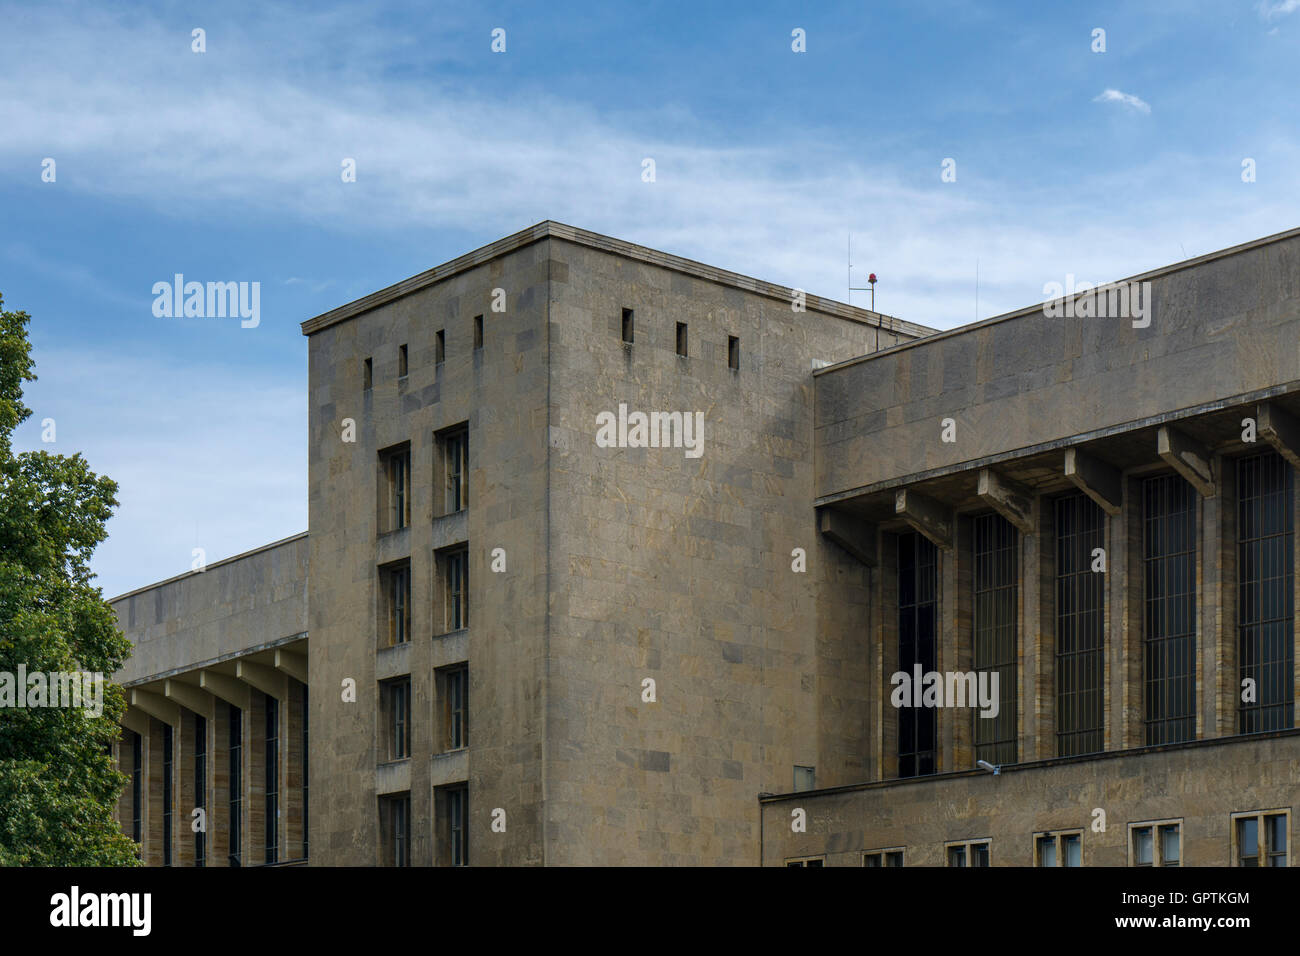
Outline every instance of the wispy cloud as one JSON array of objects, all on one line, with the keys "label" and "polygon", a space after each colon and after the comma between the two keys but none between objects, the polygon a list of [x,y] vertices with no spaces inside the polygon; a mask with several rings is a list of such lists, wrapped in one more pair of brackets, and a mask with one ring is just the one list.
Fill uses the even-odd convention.
[{"label": "wispy cloud", "polygon": [[1115,102],[1139,112],[1146,114],[1151,114],[1151,108],[1149,104],[1135,95],[1125,93],[1112,88],[1108,88],[1094,98],[1094,102]]},{"label": "wispy cloud", "polygon": [[1300,0],[1281,0],[1281,2],[1272,3],[1262,0],[1257,7],[1261,17],[1268,21],[1289,15],[1300,8]]}]

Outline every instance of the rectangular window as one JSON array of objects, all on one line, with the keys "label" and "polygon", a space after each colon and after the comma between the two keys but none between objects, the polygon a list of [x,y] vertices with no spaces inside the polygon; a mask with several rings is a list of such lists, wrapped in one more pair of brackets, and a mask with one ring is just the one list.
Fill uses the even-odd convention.
[{"label": "rectangular window", "polygon": [[794,792],[810,791],[815,789],[815,768],[806,766],[795,766],[793,769],[793,788]]},{"label": "rectangular window", "polygon": [[445,360],[445,330],[439,329],[435,334],[435,360],[436,364],[442,364]]},{"label": "rectangular window", "polygon": [[132,838],[138,844],[142,843],[143,778],[143,736],[135,732],[132,743],[132,805],[133,809]]},{"label": "rectangular window", "polygon": [[1058,757],[1092,753],[1102,751],[1104,726],[1103,681],[1105,573],[1093,570],[1094,553],[1104,548],[1105,512],[1082,493],[1059,498],[1055,502],[1056,566],[1056,713]]},{"label": "rectangular window", "polygon": [[410,730],[411,698],[410,677],[400,679],[386,682],[381,685],[383,703],[387,718],[388,742],[386,759],[390,761],[410,758]]},{"label": "rectangular window", "polygon": [[279,810],[278,805],[279,787],[279,701],[274,697],[266,696],[265,779],[265,863],[278,862],[278,850]]},{"label": "rectangular window", "polygon": [[1291,467],[1276,451],[1237,459],[1238,613],[1238,687],[1248,679],[1254,682],[1254,701],[1239,703],[1239,733],[1249,733],[1293,727],[1294,721],[1294,605],[1293,480]]},{"label": "rectangular window", "polygon": [[1284,867],[1289,865],[1288,838],[1288,811],[1275,812],[1254,812],[1247,814],[1238,814],[1233,817],[1235,847],[1234,864],[1243,867]]},{"label": "rectangular window", "polygon": [[1140,867],[1181,866],[1181,822],[1161,822],[1130,824],[1130,865]]},{"label": "rectangular window", "polygon": [[991,866],[990,857],[990,840],[951,844],[947,846],[947,866],[952,867],[987,867]]},{"label": "rectangular window", "polygon": [[787,860],[786,865],[787,868],[824,868],[825,857],[812,857]]},{"label": "rectangular window", "polygon": [[228,750],[229,760],[229,855],[230,865],[236,867],[241,866],[242,822],[242,710],[230,705]]},{"label": "rectangular window", "polygon": [[1144,617],[1144,671],[1146,744],[1153,745],[1189,740],[1195,736],[1195,664],[1196,588],[1195,535],[1196,493],[1187,481],[1174,474],[1145,479],[1142,484],[1145,612]]},{"label": "rectangular window", "polygon": [[442,592],[444,611],[444,632],[451,632],[469,627],[468,550],[465,546],[437,552],[436,565],[442,580]]},{"label": "rectangular window", "polygon": [[483,346],[483,315],[474,316],[473,335],[473,345],[474,349],[481,349]]},{"label": "rectangular window", "polygon": [[863,867],[903,867],[904,852],[902,848],[895,848],[873,851],[864,853],[863,860]]},{"label": "rectangular window", "polygon": [[622,311],[622,342],[625,344],[632,344],[634,337],[634,313],[632,309],[624,308]]},{"label": "rectangular window", "polygon": [[309,758],[309,698],[308,685],[302,683],[302,808],[303,858],[309,858]]},{"label": "rectangular window", "polygon": [[410,851],[410,797],[408,793],[398,796],[380,797],[381,828],[385,838],[385,861],[387,865],[401,867],[411,866]]},{"label": "rectangular window", "polygon": [[676,355],[683,357],[688,357],[688,328],[686,323],[680,322],[676,322]]},{"label": "rectangular window", "polygon": [[439,459],[438,464],[443,476],[444,495],[443,502],[443,514],[451,514],[464,510],[468,505],[468,428],[462,425],[439,433],[434,437]]},{"label": "rectangular window", "polygon": [[999,709],[996,717],[984,717],[978,709],[972,708],[977,758],[996,764],[1015,763],[1017,758],[1018,614],[1018,535],[1015,527],[998,513],[978,515],[973,521],[973,583],[974,587],[973,664],[977,675],[998,673]]},{"label": "rectangular window", "polygon": [[372,388],[373,368],[372,358],[366,357],[363,363],[363,390],[369,390]]},{"label": "rectangular window", "polygon": [[1076,831],[1067,833],[1045,833],[1037,835],[1035,839],[1035,866],[1081,867],[1081,833]]},{"label": "rectangular window", "polygon": [[163,793],[162,822],[163,828],[162,847],[162,866],[172,866],[173,807],[174,799],[173,776],[173,727],[169,724],[164,724],[163,733],[163,770],[162,785]]},{"label": "rectangular window", "polygon": [[443,847],[442,859],[443,865],[456,866],[468,866],[468,827],[469,815],[467,786],[460,785],[439,789],[438,798],[441,805],[442,823],[441,843]]},{"label": "rectangular window", "polygon": [[380,626],[380,646],[395,646],[409,641],[411,620],[410,597],[411,586],[409,564],[403,563],[380,568],[381,605]]},{"label": "rectangular window", "polygon": [[381,490],[381,522],[380,533],[392,532],[407,527],[410,523],[410,487],[411,461],[409,443],[402,446],[380,452]]},{"label": "rectangular window", "polygon": [[[194,781],[195,807],[203,810],[206,817],[207,765],[207,735],[206,718],[196,715],[194,726]],[[194,854],[196,867],[204,867],[206,863],[206,831],[194,832]]]},{"label": "rectangular window", "polygon": [[442,750],[449,751],[468,747],[468,668],[466,664],[459,664],[452,667],[440,669],[436,672],[437,688],[441,703]]},{"label": "rectangular window", "polygon": [[740,364],[739,341],[738,337],[734,336],[728,336],[728,367],[733,370],[738,370]]},{"label": "rectangular window", "polygon": [[[937,591],[937,550],[931,541],[916,533],[899,534],[897,545],[899,622],[898,627],[898,670],[910,674],[918,664],[925,674],[936,669]],[[934,708],[910,706],[898,707],[898,776],[905,777],[934,773],[936,764],[937,728]]]},{"label": "rectangular window", "polygon": [[399,345],[398,360],[398,374],[399,378],[408,376],[408,348],[406,344]]}]

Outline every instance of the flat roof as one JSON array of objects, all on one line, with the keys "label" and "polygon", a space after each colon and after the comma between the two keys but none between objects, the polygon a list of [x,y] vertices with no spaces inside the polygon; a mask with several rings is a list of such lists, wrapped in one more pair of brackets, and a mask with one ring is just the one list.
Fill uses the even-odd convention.
[{"label": "flat roof", "polygon": [[[792,300],[794,288],[782,286],[558,222],[546,220],[421,273],[301,323],[302,333],[307,336],[443,281],[465,271],[544,239],[553,238],[567,241],[629,259],[657,266],[697,278],[787,302]],[[911,336],[927,336],[938,330],[805,292],[807,310]]]},{"label": "flat roof", "polygon": [[[1048,300],[999,315],[934,333],[921,340],[912,340],[829,365],[814,371],[815,377],[884,355],[892,355],[901,350],[931,343],[984,328],[995,324],[1042,311]],[[1097,285],[1093,291],[1125,283],[1147,281],[1285,240],[1300,237],[1300,227],[1288,230],[1168,265],[1137,275]],[[1085,294],[1088,290],[1083,290],[1070,298]]]},{"label": "flat roof", "polygon": [[206,573],[215,568],[235,562],[307,537],[309,532],[305,531],[278,540],[236,555],[205,564],[203,571],[191,570],[164,580],[145,585],[111,598],[106,599],[107,603],[112,604],[147,591],[155,589],[202,573]]}]

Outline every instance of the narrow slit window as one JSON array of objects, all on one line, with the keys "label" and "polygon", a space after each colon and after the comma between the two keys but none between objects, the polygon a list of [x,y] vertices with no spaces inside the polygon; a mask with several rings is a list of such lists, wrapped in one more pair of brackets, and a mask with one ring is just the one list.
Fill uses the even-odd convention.
[{"label": "narrow slit window", "polygon": [[688,357],[688,328],[686,323],[678,322],[676,325],[676,355],[683,357]]},{"label": "narrow slit window", "polygon": [[474,316],[473,347],[480,350],[483,346],[483,315]]},{"label": "narrow slit window", "polygon": [[734,336],[728,336],[728,364],[730,369],[738,371],[740,363],[739,342],[738,337]]},{"label": "narrow slit window", "polygon": [[622,342],[625,344],[632,344],[634,337],[634,311],[625,307],[622,311]]}]

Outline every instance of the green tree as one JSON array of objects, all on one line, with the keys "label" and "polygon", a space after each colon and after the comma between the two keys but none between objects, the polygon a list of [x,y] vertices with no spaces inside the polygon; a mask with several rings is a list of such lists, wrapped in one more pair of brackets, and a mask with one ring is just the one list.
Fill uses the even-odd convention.
[{"label": "green tree", "polygon": [[101,672],[105,677],[103,714],[95,718],[85,707],[0,708],[0,865],[43,866],[135,865],[135,845],[117,826],[111,813],[127,778],[115,770],[110,752],[125,705],[122,689],[106,682],[130,653],[130,644],[116,627],[116,617],[93,580],[87,563],[95,547],[106,538],[105,524],[117,503],[115,482],[94,474],[80,454],[69,457],[41,451],[13,454],[11,433],[32,413],[22,402],[24,382],[35,380],[27,333],[28,313],[5,311],[0,296],[0,674],[15,674],[22,663],[28,672]]}]

